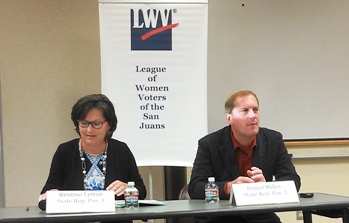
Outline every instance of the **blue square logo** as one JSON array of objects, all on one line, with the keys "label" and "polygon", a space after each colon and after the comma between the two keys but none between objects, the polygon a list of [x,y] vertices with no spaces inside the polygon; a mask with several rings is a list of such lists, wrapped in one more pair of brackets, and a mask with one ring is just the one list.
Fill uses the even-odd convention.
[{"label": "blue square logo", "polygon": [[137,10],[131,9],[131,50],[145,50],[168,51],[172,51],[172,29],[178,26],[178,23],[172,25],[172,19],[173,9],[165,10],[151,9],[145,10],[141,9]]}]

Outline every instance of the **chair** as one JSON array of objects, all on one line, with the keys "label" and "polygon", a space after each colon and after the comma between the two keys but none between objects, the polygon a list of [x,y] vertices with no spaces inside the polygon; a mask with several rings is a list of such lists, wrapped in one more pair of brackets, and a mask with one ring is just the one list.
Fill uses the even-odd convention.
[{"label": "chair", "polygon": [[190,200],[190,197],[188,193],[188,189],[189,185],[187,183],[181,190],[179,193],[178,198],[180,200]]}]

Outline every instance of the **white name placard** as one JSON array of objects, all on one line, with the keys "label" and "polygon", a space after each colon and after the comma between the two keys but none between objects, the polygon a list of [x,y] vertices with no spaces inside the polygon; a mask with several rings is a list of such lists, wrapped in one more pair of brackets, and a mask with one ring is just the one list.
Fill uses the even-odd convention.
[{"label": "white name placard", "polygon": [[68,213],[91,212],[115,212],[115,202],[114,191],[78,191],[47,191],[46,209],[46,213]]},{"label": "white name placard", "polygon": [[270,204],[291,203],[299,203],[299,199],[297,191],[295,185],[294,181],[271,181],[273,182],[253,183],[233,184],[230,196],[230,203],[237,206],[252,205]]}]

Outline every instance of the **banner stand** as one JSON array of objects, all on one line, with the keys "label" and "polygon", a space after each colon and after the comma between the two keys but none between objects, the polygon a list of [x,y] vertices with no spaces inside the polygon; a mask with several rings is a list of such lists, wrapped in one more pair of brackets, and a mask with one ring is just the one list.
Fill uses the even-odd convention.
[{"label": "banner stand", "polygon": [[[164,166],[164,174],[165,196],[165,200],[178,200],[178,196],[183,186],[184,187],[187,183],[187,174],[186,167],[168,166]],[[177,223],[181,222],[179,218],[169,218],[171,219],[166,219],[166,223]]]}]

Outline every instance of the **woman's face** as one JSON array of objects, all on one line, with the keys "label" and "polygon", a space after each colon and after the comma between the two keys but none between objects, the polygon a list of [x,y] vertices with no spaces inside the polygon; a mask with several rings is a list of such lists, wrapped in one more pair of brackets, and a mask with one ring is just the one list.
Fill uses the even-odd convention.
[{"label": "woman's face", "polygon": [[[88,123],[88,127],[82,127],[79,123],[79,128],[81,139],[84,144],[85,145],[91,147],[97,147],[101,145],[102,144],[104,144],[107,132],[110,130],[110,126],[108,122],[105,122],[106,120],[101,110],[96,108],[92,108],[87,114],[84,120],[78,120],[81,122],[85,122],[85,124]],[[97,125],[103,125],[99,128],[94,128],[92,122],[95,126],[100,127]]]}]

